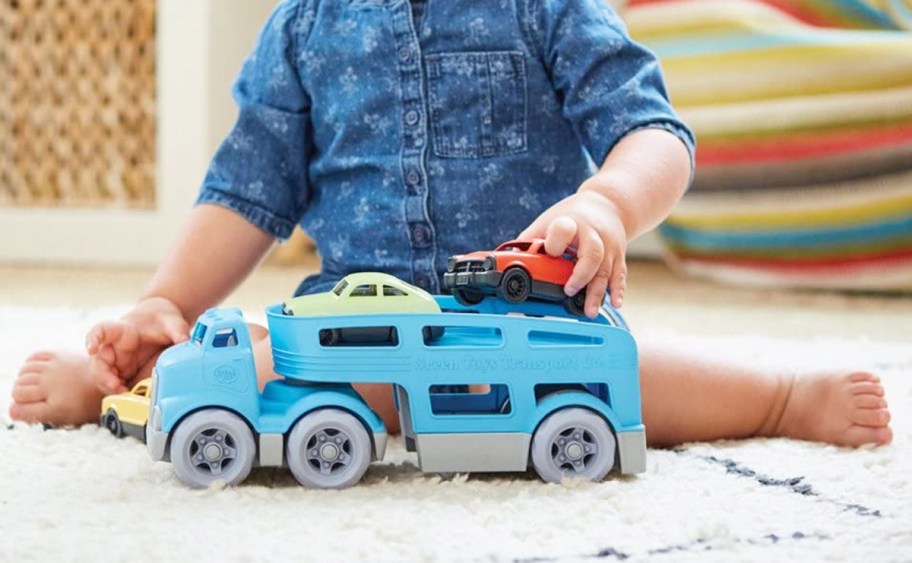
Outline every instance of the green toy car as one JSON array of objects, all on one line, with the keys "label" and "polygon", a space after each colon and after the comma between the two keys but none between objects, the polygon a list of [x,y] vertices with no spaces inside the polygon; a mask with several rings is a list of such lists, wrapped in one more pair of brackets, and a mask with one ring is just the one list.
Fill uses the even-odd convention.
[{"label": "green toy car", "polygon": [[[352,273],[339,281],[330,292],[294,297],[283,304],[284,315],[307,316],[378,314],[391,313],[441,313],[440,307],[430,294],[389,274],[374,272]],[[396,331],[390,327],[379,327],[353,329],[331,328],[320,331],[320,344],[327,346],[396,344]],[[427,327],[426,341],[437,338],[442,331],[442,327]]]}]

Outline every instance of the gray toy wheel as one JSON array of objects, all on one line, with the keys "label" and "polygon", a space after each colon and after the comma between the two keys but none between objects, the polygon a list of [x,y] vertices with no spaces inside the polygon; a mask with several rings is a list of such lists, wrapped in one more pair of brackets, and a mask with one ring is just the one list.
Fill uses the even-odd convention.
[{"label": "gray toy wheel", "polygon": [[205,488],[217,480],[222,480],[228,485],[234,485],[243,481],[248,475],[252,467],[256,451],[256,446],[251,430],[241,418],[230,412],[220,409],[206,409],[193,413],[181,422],[171,436],[170,457],[176,474],[181,481],[191,487]]},{"label": "gray toy wheel", "polygon": [[502,278],[499,289],[503,299],[510,303],[520,303],[525,301],[531,293],[531,279],[528,273],[519,266],[507,269]]},{"label": "gray toy wheel", "polygon": [[105,428],[109,430],[114,436],[119,438],[125,435],[122,423],[120,421],[116,413],[113,409],[109,408],[103,416],[102,418],[102,422]]},{"label": "gray toy wheel", "polygon": [[328,489],[340,489],[354,485],[361,479],[371,460],[371,440],[362,422],[347,412],[338,409],[326,408],[307,414],[295,424],[288,436],[287,445],[287,463],[293,475],[305,487]]},{"label": "gray toy wheel", "polygon": [[559,482],[565,477],[579,477],[594,481],[601,481],[614,466],[616,451],[616,439],[610,427],[602,417],[586,409],[574,407],[568,407],[557,411],[548,416],[538,428],[533,436],[531,447],[531,455],[533,467],[545,482]]}]

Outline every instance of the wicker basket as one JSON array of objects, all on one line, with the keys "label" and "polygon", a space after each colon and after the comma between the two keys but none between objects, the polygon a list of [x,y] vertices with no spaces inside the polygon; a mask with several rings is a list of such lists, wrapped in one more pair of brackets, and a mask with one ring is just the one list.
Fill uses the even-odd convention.
[{"label": "wicker basket", "polygon": [[36,206],[148,208],[155,203],[155,163],[156,159],[155,0],[0,0],[0,187],[0,205]]}]

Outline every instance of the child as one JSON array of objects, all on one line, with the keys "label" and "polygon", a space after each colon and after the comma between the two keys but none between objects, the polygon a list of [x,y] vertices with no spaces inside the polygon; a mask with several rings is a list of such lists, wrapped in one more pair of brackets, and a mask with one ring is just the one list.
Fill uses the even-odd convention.
[{"label": "child", "polygon": [[[606,288],[615,307],[622,304],[626,283],[626,243],[662,221],[686,189],[692,172],[693,137],[669,106],[656,59],[632,41],[604,0],[286,0],[273,13],[237,82],[238,122],[212,161],[199,198],[170,256],[159,267],[141,301],[119,321],[100,323],[87,336],[88,357],[41,351],[28,359],[13,390],[12,418],[72,425],[96,420],[102,394],[124,390],[139,378],[147,377],[161,349],[186,339],[190,323],[207,308],[220,302],[251,272],[277,238],[286,238],[299,220],[318,243],[324,271],[303,281],[296,293],[323,292],[349,271],[383,270],[437,293],[448,255],[492,246],[515,237],[545,237],[547,251],[557,256],[569,245],[577,247],[580,259],[565,289],[569,296],[588,285],[585,313],[594,317]],[[640,341],[643,412],[651,445],[754,436],[784,436],[851,446],[888,443],[892,438],[882,385],[874,375],[858,372],[800,375],[766,372],[752,366],[725,365]],[[393,432],[398,428],[388,386],[357,386]],[[260,384],[274,377],[266,329],[253,330]]]}]

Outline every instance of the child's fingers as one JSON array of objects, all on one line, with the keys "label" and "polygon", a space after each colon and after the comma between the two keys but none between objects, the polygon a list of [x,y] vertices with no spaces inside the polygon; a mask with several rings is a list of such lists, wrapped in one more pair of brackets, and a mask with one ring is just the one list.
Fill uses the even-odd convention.
[{"label": "child's fingers", "polygon": [[552,256],[559,256],[565,252],[568,246],[576,239],[578,231],[578,224],[576,220],[569,216],[563,215],[554,218],[548,225],[544,239],[545,241],[544,247],[547,253]]},{"label": "child's fingers", "polygon": [[105,340],[105,323],[99,323],[91,328],[86,337],[86,350],[89,355],[94,354]]},{"label": "child's fingers", "polygon": [[610,284],[610,301],[612,306],[619,309],[623,304],[623,300],[627,285],[627,271],[626,262],[623,257],[618,257],[615,261],[614,265],[612,269]]},{"label": "child's fingers", "polygon": [[118,374],[117,368],[106,362],[97,355],[93,355],[89,361],[89,370],[92,377],[97,383],[100,388],[107,393],[114,392],[119,392],[124,386]]},{"label": "child's fingers", "polygon": [[175,344],[185,341],[189,338],[189,325],[183,318],[175,317],[170,317],[165,320],[165,332],[168,337]]},{"label": "child's fingers", "polygon": [[595,277],[602,265],[604,256],[605,248],[602,240],[594,229],[585,225],[581,225],[578,233],[577,262],[570,277],[565,285],[564,291],[569,296],[573,296],[584,287]]}]

